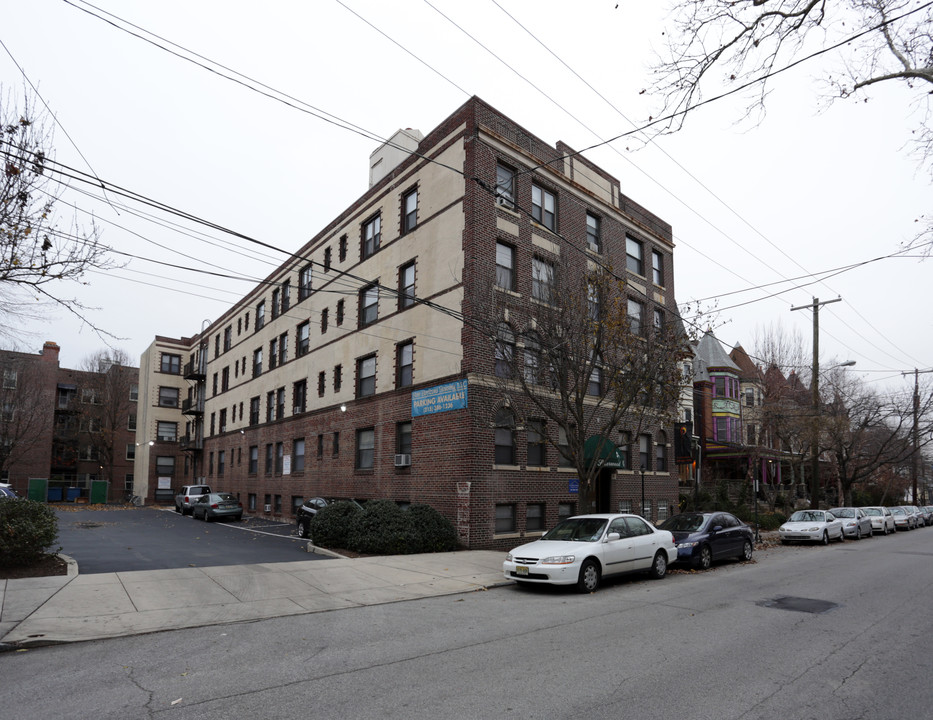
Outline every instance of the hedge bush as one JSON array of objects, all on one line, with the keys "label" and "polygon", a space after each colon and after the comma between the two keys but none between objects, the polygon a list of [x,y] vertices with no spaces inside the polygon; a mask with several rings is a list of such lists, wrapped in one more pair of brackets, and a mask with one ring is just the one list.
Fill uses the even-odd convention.
[{"label": "hedge bush", "polygon": [[58,535],[57,517],[54,511],[44,503],[26,499],[0,498],[0,566],[6,567],[27,565],[37,562],[50,553],[50,549]]},{"label": "hedge bush", "polygon": [[405,554],[413,552],[411,548],[420,545],[420,537],[413,529],[405,511],[392,501],[386,500],[372,500],[366,503],[362,513],[355,517],[348,533],[348,548],[361,553],[385,555]]},{"label": "hedge bush", "polygon": [[339,501],[328,505],[321,509],[312,517],[309,525],[310,531],[310,536],[315,544],[323,547],[342,548],[348,548],[348,533],[354,518],[363,512],[357,503],[346,501]]},{"label": "hedge bush", "polygon": [[409,521],[420,537],[420,550],[414,550],[410,552],[443,552],[456,550],[460,546],[456,530],[451,522],[438,511],[429,506],[421,504],[413,504],[407,511]]}]

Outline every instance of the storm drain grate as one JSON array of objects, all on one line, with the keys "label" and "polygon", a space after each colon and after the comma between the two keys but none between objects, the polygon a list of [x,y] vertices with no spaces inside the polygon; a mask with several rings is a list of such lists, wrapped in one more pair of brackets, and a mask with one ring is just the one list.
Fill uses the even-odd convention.
[{"label": "storm drain grate", "polygon": [[756,604],[764,607],[815,614],[823,613],[838,607],[838,604],[823,600],[788,596],[783,596],[771,599],[762,601]]},{"label": "storm drain grate", "polygon": [[81,529],[89,529],[101,527],[103,526],[103,523],[91,522],[77,522],[79,523],[74,523],[74,527]]}]

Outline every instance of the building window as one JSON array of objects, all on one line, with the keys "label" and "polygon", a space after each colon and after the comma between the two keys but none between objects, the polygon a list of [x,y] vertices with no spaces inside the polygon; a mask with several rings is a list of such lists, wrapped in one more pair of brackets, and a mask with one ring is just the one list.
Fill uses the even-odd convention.
[{"label": "building window", "polygon": [[323,456],[324,442],[324,434],[318,434],[317,443],[317,456],[320,460]]},{"label": "building window", "polygon": [[627,431],[622,431],[619,435],[619,440],[618,447],[622,455],[624,469],[634,469],[632,462],[632,445],[631,432]]},{"label": "building window", "polygon": [[257,348],[253,354],[253,377],[259,377],[262,373],[262,365],[263,361],[262,354],[263,353],[262,348]]},{"label": "building window", "polygon": [[255,475],[258,471],[258,446],[254,445],[249,447],[248,474]]},{"label": "building window", "polygon": [[376,380],[376,355],[371,355],[357,360],[357,397],[363,397],[370,396],[375,394]]},{"label": "building window", "polygon": [[333,372],[334,384],[334,392],[336,393],[340,391],[342,386],[342,365],[336,365]]},{"label": "building window", "polygon": [[602,370],[598,365],[594,365],[590,374],[587,389],[587,394],[593,396],[598,397],[602,396]]},{"label": "building window", "polygon": [[524,358],[524,373],[525,383],[529,385],[536,385],[539,381],[540,359],[540,345],[537,333],[531,330],[525,337]]},{"label": "building window", "polygon": [[[132,403],[138,401],[138,384],[131,384],[129,392],[129,399]],[[14,376],[14,384],[15,382],[15,370],[13,374]]]},{"label": "building window", "polygon": [[337,302],[336,309],[336,326],[342,326],[344,319],[344,311],[345,303],[343,299],[342,299]]},{"label": "building window", "polygon": [[157,456],[156,461],[156,468],[157,476],[162,477],[170,477],[174,476],[175,470],[175,456]]},{"label": "building window", "polygon": [[379,214],[364,223],[362,229],[362,258],[365,259],[371,256],[379,250],[381,239],[381,218]]},{"label": "building window", "polygon": [[280,305],[280,295],[281,293],[279,288],[277,288],[272,291],[271,302],[271,313],[272,319],[276,319],[279,315]]},{"label": "building window", "polygon": [[644,275],[643,246],[641,242],[627,235],[626,240],[626,264],[628,271],[632,272],[639,275]]},{"label": "building window", "polygon": [[372,285],[363,289],[360,293],[360,321],[359,326],[364,327],[374,323],[378,317],[378,285]]},{"label": "building window", "polygon": [[418,195],[417,189],[414,189],[403,196],[402,203],[402,234],[407,233],[414,229],[417,223]]},{"label": "building window", "polygon": [[161,441],[175,441],[177,438],[177,434],[178,422],[158,421],[157,424],[157,439]]},{"label": "building window", "polygon": [[512,504],[496,504],[495,510],[494,532],[497,534],[514,532],[516,528],[515,519],[515,506]]},{"label": "building window", "polygon": [[265,318],[265,301],[263,300],[258,303],[256,307],[255,324],[255,331],[257,331],[264,326]]},{"label": "building window", "polygon": [[646,471],[650,469],[650,436],[646,434],[639,435],[639,459],[640,465],[639,469]]},{"label": "building window", "polygon": [[125,459],[130,460],[135,460],[135,443],[127,443],[126,446],[126,454]]},{"label": "building window", "polygon": [[159,391],[159,407],[178,407],[179,395],[179,388],[160,386]]},{"label": "building window", "polygon": [[327,330],[328,324],[329,308],[323,308],[321,312],[321,334],[325,334]]},{"label": "building window", "polygon": [[358,429],[356,435],[356,456],[355,465],[357,469],[372,469],[374,465],[374,428]]},{"label": "building window", "polygon": [[309,264],[300,270],[299,275],[299,292],[298,297],[299,301],[303,300],[310,296],[312,289],[312,282],[313,268],[312,264]]},{"label": "building window", "polygon": [[508,290],[515,290],[515,249],[511,246],[501,242],[496,242],[496,275],[495,280],[496,286]]},{"label": "building window", "polygon": [[277,442],[275,445],[275,474],[282,474],[284,465],[284,446],[282,442]]},{"label": "building window", "polygon": [[526,507],[526,513],[525,528],[526,532],[533,532],[545,530],[545,505],[542,503],[529,503]]},{"label": "building window", "polygon": [[[4,369],[2,384],[3,389],[16,389],[17,385],[17,371],[10,369]],[[165,356],[163,356],[162,363],[162,372],[168,372],[164,369],[165,365]]]},{"label": "building window", "polygon": [[345,261],[347,256],[348,243],[348,239],[347,235],[343,235],[339,238],[338,249],[338,258],[340,262]]},{"label": "building window", "polygon": [[301,357],[308,353],[310,341],[310,326],[309,321],[305,321],[297,326],[296,333],[297,340],[296,347],[296,356]]},{"label": "building window", "polygon": [[496,195],[499,204],[509,208],[514,208],[514,188],[515,172],[510,168],[501,164],[497,164]]},{"label": "building window", "polygon": [[558,521],[571,517],[575,514],[575,503],[563,502],[558,504]]},{"label": "building window", "polygon": [[289,309],[290,305],[290,281],[286,280],[282,285],[281,292],[281,308],[283,315]]},{"label": "building window", "polygon": [[545,430],[545,423],[541,420],[529,420],[527,427],[527,466],[543,466],[547,465],[546,458]]},{"label": "building window", "polygon": [[655,332],[660,333],[664,332],[665,326],[665,320],[663,311],[657,308],[653,309],[653,325]]},{"label": "building window", "polygon": [[135,413],[131,413],[128,417],[127,429],[134,432],[137,428],[137,416]]},{"label": "building window", "polygon": [[260,410],[260,397],[257,396],[250,399],[250,408],[249,425],[252,426],[259,424]]},{"label": "building window", "polygon": [[225,471],[225,451],[221,449],[218,453],[217,476],[223,476]]},{"label": "building window", "polygon": [[223,332],[223,346],[224,352],[229,351],[232,346],[232,325],[226,327]]},{"label": "building window", "polygon": [[274,446],[271,444],[266,444],[265,449],[265,475],[271,475],[273,471],[274,463]]},{"label": "building window", "polygon": [[307,381],[303,379],[294,383],[293,388],[293,398],[294,402],[293,409],[293,414],[298,414],[306,411],[307,393]]},{"label": "building window", "polygon": [[285,387],[277,389],[276,394],[276,420],[280,420],[284,418],[285,402]]},{"label": "building window", "polygon": [[599,289],[597,285],[593,283],[588,283],[587,292],[587,311],[589,319],[595,322],[598,322],[600,318],[600,310],[601,306],[600,302]]},{"label": "building window", "polygon": [[278,344],[278,338],[273,338],[270,342],[269,362],[268,362],[270,370],[274,369],[278,363],[278,353],[279,349]]},{"label": "building window", "polygon": [[514,439],[514,417],[512,413],[509,409],[500,409],[495,416],[495,445],[494,462],[498,465],[515,465]]},{"label": "building window", "polygon": [[410,455],[412,451],[412,425],[411,421],[399,422],[396,427],[396,452],[400,454],[406,454]]},{"label": "building window", "polygon": [[275,397],[275,391],[268,391],[266,398],[266,422],[270,422],[274,419]]},{"label": "building window", "polygon": [[292,472],[300,472],[304,470],[305,460],[305,442],[303,438],[293,440]]},{"label": "building window", "polygon": [[532,268],[532,297],[537,300],[547,303],[552,303],[554,277],[554,266],[550,263],[539,258],[534,258]]},{"label": "building window", "polygon": [[[179,374],[180,370],[181,356],[179,355],[163,353],[161,356],[161,365],[160,369],[162,373]],[[5,371],[4,378],[4,387],[11,387],[7,385],[8,379],[6,374],[10,371]],[[15,389],[15,382],[16,380],[15,371],[13,371],[13,386]]]},{"label": "building window", "polygon": [[533,219],[543,226],[552,231],[556,231],[556,198],[554,194],[536,185],[532,185],[532,215]]},{"label": "building window", "polygon": [[659,431],[655,447],[655,470],[659,472],[667,472],[667,450],[666,446],[667,440],[666,435],[663,431]]},{"label": "building window", "polygon": [[567,432],[564,427],[558,427],[558,467],[573,467],[573,462],[571,456],[571,452]]},{"label": "building window", "polygon": [[502,322],[498,324],[495,348],[495,376],[505,378],[511,377],[512,373],[512,363],[514,355],[515,345],[514,333],[508,323]]},{"label": "building window", "polygon": [[397,387],[409,387],[412,383],[413,347],[413,342],[407,342],[397,346],[397,379],[396,381]]},{"label": "building window", "polygon": [[587,245],[590,250],[598,253],[602,251],[601,234],[601,221],[599,217],[588,212],[586,216]]},{"label": "building window", "polygon": [[644,315],[644,307],[642,303],[630,298],[627,300],[627,310],[630,330],[633,335],[642,336],[644,333],[643,319]]},{"label": "building window", "polygon": [[338,430],[333,433],[332,444],[332,456],[335,458],[339,456],[340,446],[340,434]]},{"label": "building window", "polygon": [[229,390],[229,366],[222,368],[221,375],[221,391],[224,392]]},{"label": "building window", "polygon": [[332,262],[332,248],[329,246],[325,248],[324,254],[323,269],[325,273],[330,271]]},{"label": "building window", "polygon": [[415,262],[410,262],[402,267],[399,272],[399,308],[402,309],[412,306],[415,302]]},{"label": "building window", "polygon": [[745,393],[745,405],[748,407],[754,407],[755,403],[754,390],[753,388],[746,388]]},{"label": "building window", "polygon": [[318,378],[318,393],[319,397],[323,397],[325,393],[326,385],[326,375],[325,371],[320,371]]},{"label": "building window", "polygon": [[664,286],[663,258],[662,254],[656,250],[652,250],[652,278],[655,285]]},{"label": "building window", "polygon": [[716,435],[715,439],[719,442],[728,442],[732,439],[729,435],[729,418],[725,417],[716,417],[715,422]]},{"label": "building window", "polygon": [[650,519],[652,516],[652,500],[646,500],[642,502],[641,516],[645,519]]}]

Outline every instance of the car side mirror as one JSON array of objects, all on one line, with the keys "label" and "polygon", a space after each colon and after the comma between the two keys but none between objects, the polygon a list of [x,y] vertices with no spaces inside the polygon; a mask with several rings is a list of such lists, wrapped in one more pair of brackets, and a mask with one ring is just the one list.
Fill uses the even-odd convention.
[{"label": "car side mirror", "polygon": [[719,525],[717,525],[712,528],[711,532],[715,532],[714,533],[722,530],[723,528],[723,526]]},{"label": "car side mirror", "polygon": [[606,542],[609,542],[621,539],[621,534],[617,532],[609,532],[606,537]]}]

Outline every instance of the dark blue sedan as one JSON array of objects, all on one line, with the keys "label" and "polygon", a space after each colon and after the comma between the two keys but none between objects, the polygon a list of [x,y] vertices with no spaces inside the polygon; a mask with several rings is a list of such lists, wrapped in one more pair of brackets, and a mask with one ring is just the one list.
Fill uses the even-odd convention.
[{"label": "dark blue sedan", "polygon": [[754,534],[752,528],[730,513],[717,511],[686,513],[672,516],[659,525],[660,529],[669,531],[673,534],[675,544],[678,550],[678,563],[688,563],[695,568],[708,569],[714,560],[735,557],[747,562],[752,559]]}]

